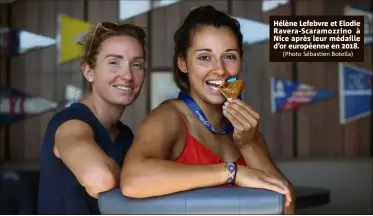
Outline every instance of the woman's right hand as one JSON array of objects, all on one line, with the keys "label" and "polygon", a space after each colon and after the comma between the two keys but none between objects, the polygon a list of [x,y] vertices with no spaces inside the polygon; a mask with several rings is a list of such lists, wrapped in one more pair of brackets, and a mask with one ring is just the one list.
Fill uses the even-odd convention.
[{"label": "woman's right hand", "polygon": [[235,183],[239,186],[244,187],[263,189],[271,190],[285,195],[286,197],[286,206],[290,205],[291,201],[290,190],[288,185],[287,182],[275,176],[265,172],[255,169],[250,168],[245,166],[239,166],[238,168],[237,166],[237,171]]}]

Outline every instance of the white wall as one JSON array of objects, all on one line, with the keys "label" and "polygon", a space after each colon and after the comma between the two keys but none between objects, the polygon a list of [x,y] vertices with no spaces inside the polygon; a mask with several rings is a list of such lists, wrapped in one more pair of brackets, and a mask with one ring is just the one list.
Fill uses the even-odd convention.
[{"label": "white wall", "polygon": [[333,160],[329,159],[311,160],[282,161],[276,162],[280,168],[295,186],[309,186],[329,189],[331,193],[331,202],[328,204],[323,206],[304,209],[297,212],[299,214],[373,214],[372,202],[373,184],[372,174],[373,170],[372,163],[372,158],[367,158],[365,159],[347,159]]}]

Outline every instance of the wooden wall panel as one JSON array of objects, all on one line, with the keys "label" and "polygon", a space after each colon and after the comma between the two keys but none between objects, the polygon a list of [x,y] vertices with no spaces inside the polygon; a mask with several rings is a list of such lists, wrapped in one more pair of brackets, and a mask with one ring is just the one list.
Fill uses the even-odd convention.
[{"label": "wooden wall panel", "polygon": [[[6,158],[7,144],[6,145],[8,133],[8,126],[0,126],[0,166],[2,163]],[[4,56],[0,54],[0,85],[7,85],[8,75],[7,67],[9,58]],[[8,5],[4,4],[0,4],[0,26],[7,26],[9,21],[8,16],[10,7]],[[1,49],[0,52],[2,52]]]},{"label": "wooden wall panel", "polygon": [[[25,143],[26,124],[24,120],[23,122],[18,122],[10,126],[10,152],[10,160],[15,161],[22,161],[24,157]],[[10,68],[11,72],[11,86],[24,92],[25,86],[25,63],[30,56],[22,55],[12,57],[11,62]],[[26,27],[26,17],[25,2],[16,2],[12,4],[11,17],[11,28],[18,30],[25,30],[29,31],[34,32],[36,31],[35,26],[29,25],[31,26]],[[19,14],[23,14],[25,16],[20,16]]]},{"label": "wooden wall panel", "polygon": [[262,21],[261,16],[262,18],[262,8],[261,10],[262,3],[261,1],[257,1],[237,0],[233,0],[232,3],[232,15],[252,20],[258,21]]},{"label": "wooden wall panel", "polygon": [[[98,1],[88,1],[88,21],[94,24],[96,24],[104,20],[104,14],[102,10],[102,1],[100,0],[96,0]],[[116,15],[118,14],[113,13]]]},{"label": "wooden wall panel", "polygon": [[[149,47],[151,55],[152,60],[151,61],[151,65],[149,65],[150,69],[149,73],[152,73],[152,68],[168,68],[171,66],[171,62],[166,61],[169,59],[166,55],[167,51],[165,51],[172,48],[167,41],[167,27],[172,19],[167,19],[166,17],[165,8],[159,8],[151,11],[151,23],[152,25],[150,35],[150,42]],[[177,17],[175,21],[180,21]]]},{"label": "wooden wall panel", "polygon": [[[57,56],[57,51],[56,46],[52,46],[38,50],[40,58],[38,73],[41,75],[39,76],[40,86],[39,95],[47,100],[59,102],[56,98],[58,92],[55,86],[57,86]],[[48,37],[52,38],[56,38],[56,32],[58,31],[57,24],[58,6],[56,1],[43,1],[39,6],[39,23],[40,25],[39,30],[39,34]],[[38,158],[40,149],[46,128],[54,112],[54,111],[43,114],[39,116],[40,122],[40,132],[38,137],[39,139],[35,141],[34,145],[27,145],[29,147],[26,153],[27,160],[36,162]]]},{"label": "wooden wall panel", "polygon": [[342,128],[339,123],[339,100],[338,96],[339,88],[337,67],[337,63],[333,62],[325,62],[324,64],[325,70],[324,70],[326,82],[325,88],[330,91],[334,92],[335,96],[321,103],[325,103],[325,118],[326,118],[324,122],[325,126],[325,139],[324,141],[325,145],[325,149],[328,153],[328,156],[333,157],[340,157],[345,155],[343,149],[343,145]]},{"label": "wooden wall panel", "polygon": [[[327,146],[325,142],[326,132],[326,123],[325,113],[326,103],[331,101],[321,101],[303,107],[297,110],[297,120],[298,134],[296,143],[298,147],[298,157],[306,157],[310,155],[317,156],[326,156],[329,152],[324,148]],[[298,82],[309,84],[319,89],[325,89],[326,85],[325,80],[325,76],[324,63],[322,62],[317,63],[299,62],[297,64]],[[300,1],[296,2],[296,15],[322,15],[324,12],[324,0],[313,0],[311,1]]]},{"label": "wooden wall panel", "polygon": [[[370,140],[373,126],[370,122],[370,117],[368,116],[341,126],[342,125],[338,125],[343,132],[342,137],[341,148],[344,155],[349,156],[370,156]],[[344,6],[348,4],[366,10],[370,10],[371,1],[367,0],[361,0],[357,1],[351,0],[341,0],[339,4],[333,4],[327,1],[325,3],[325,14],[329,14],[333,15],[338,14],[343,14]],[[372,45],[365,47],[365,58],[364,62],[358,63],[348,63],[365,69],[372,72],[373,68],[372,67],[373,56],[372,55]],[[337,68],[337,64],[333,67]],[[336,104],[336,108],[338,108],[338,104]],[[335,76],[336,81],[338,76]],[[333,82],[331,79],[329,82]],[[334,69],[336,71],[338,70]]]},{"label": "wooden wall panel", "polygon": [[[42,74],[40,70],[40,67],[42,63],[41,54],[39,50],[33,50],[24,54],[25,59],[22,72],[24,75],[25,82],[23,91],[28,93],[34,96],[41,96],[40,91],[43,87],[40,81]],[[27,118],[23,121],[24,125],[24,137],[25,139],[23,145],[23,161],[33,161],[37,160],[38,152],[40,144],[40,131],[41,129],[39,125],[41,125],[39,116]],[[43,35],[41,32],[42,23],[41,22],[44,18],[40,16],[42,12],[39,6],[42,4],[36,4],[31,1],[25,1],[23,5],[25,12],[24,26],[23,29],[32,32],[36,34]],[[15,79],[20,78],[16,77],[12,77]]]},{"label": "wooden wall panel", "polygon": [[166,38],[162,39],[164,40],[166,45],[165,54],[166,59],[167,63],[166,66],[173,66],[174,44],[174,35],[177,30],[182,24],[185,18],[185,16],[179,16],[182,12],[182,4],[174,4],[164,8],[163,11],[165,11],[166,19],[171,21],[167,22],[165,33],[166,33]]},{"label": "wooden wall panel", "polygon": [[[40,57],[40,66],[39,70],[40,76],[40,96],[46,99],[51,101],[55,101],[60,102],[55,99],[57,94],[56,86],[57,79],[56,72],[57,52],[56,46],[52,46],[38,50]],[[54,38],[56,37],[57,27],[57,22],[56,18],[57,10],[57,5],[56,1],[43,1],[43,3],[39,5],[40,11],[40,15],[39,19],[40,25],[40,34],[41,34],[47,37]],[[29,149],[33,152],[31,157],[35,161],[38,157],[40,148],[45,131],[49,121],[52,116],[55,112],[48,112],[40,116],[40,128],[39,141],[35,143],[34,147]]]}]

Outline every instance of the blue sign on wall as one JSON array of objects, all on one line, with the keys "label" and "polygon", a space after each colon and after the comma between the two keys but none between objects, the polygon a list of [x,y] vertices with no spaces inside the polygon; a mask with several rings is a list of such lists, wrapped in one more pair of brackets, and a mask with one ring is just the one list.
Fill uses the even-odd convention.
[{"label": "blue sign on wall", "polygon": [[351,121],[371,115],[371,113],[372,82],[371,84],[372,73],[368,71],[358,67],[351,65],[343,63],[339,63],[339,92],[340,114],[340,123],[344,124]]}]

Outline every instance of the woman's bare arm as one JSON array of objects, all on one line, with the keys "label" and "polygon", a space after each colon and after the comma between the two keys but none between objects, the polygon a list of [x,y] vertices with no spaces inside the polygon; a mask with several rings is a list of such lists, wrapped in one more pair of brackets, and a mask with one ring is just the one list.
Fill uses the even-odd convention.
[{"label": "woman's bare arm", "polygon": [[204,165],[194,165],[178,163],[170,159],[173,147],[178,140],[186,136],[182,118],[176,109],[166,104],[160,106],[149,114],[140,127],[133,143],[125,159],[121,175],[121,190],[124,195],[129,197],[140,198],[159,196],[192,189],[213,186],[225,183],[227,176],[224,164]]},{"label": "woman's bare arm", "polygon": [[273,161],[268,148],[266,144],[265,140],[259,131],[254,141],[240,149],[243,156],[247,165],[251,168],[257,169],[271,174],[276,176],[285,181],[289,184],[289,187],[292,199],[292,203],[285,209],[285,214],[294,214],[295,209],[294,205],[295,201],[295,193],[290,181],[289,181]]},{"label": "woman's bare arm", "polygon": [[261,133],[259,131],[253,142],[244,146],[240,150],[245,160],[246,164],[250,167],[264,171],[285,179],[287,179],[275,164],[272,159],[268,148],[264,139]]},{"label": "woman's bare arm", "polygon": [[90,126],[84,122],[79,120],[69,120],[61,125],[56,132],[54,150],[54,154],[63,161],[66,166],[73,172],[79,182],[87,191],[91,196],[96,197],[100,193],[112,189],[119,183],[120,169],[118,165],[107,155],[99,148],[95,141],[93,132]]}]

